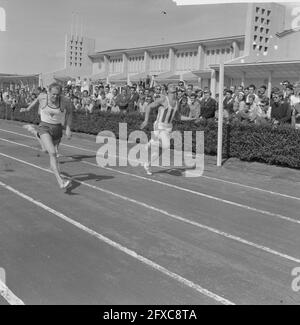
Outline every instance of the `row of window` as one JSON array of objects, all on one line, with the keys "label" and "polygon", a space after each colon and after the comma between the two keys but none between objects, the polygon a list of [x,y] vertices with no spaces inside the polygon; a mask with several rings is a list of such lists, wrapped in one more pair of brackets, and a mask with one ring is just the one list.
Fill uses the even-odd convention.
[{"label": "row of window", "polygon": [[73,62],[71,62],[70,61],[70,66],[72,66],[73,65],[77,67],[77,63],[78,64],[80,68],[82,65],[82,63],[80,63],[74,62],[74,65]]},{"label": "row of window", "polygon": [[230,48],[223,49],[225,48],[221,49],[211,50],[209,50],[206,51],[207,56],[208,55],[219,55],[220,53],[222,54],[226,54],[224,53],[230,54],[232,51],[232,49]]},{"label": "row of window", "polygon": [[[77,56],[74,57],[70,56],[70,60],[71,62],[73,58],[75,62],[76,60],[77,62]],[[82,61],[82,58],[79,58],[80,62]]]},{"label": "row of window", "polygon": [[[78,52],[74,52],[74,54],[75,56],[79,56],[82,57],[82,53]],[[73,52],[71,51],[70,50],[70,55],[73,55]]]},{"label": "row of window", "polygon": [[267,44],[269,40],[269,38],[267,37],[259,36],[258,38],[258,35],[254,35],[254,43],[258,42]]},{"label": "row of window", "polygon": [[265,14],[269,17],[271,13],[271,10],[267,10],[263,8],[257,7],[256,8],[256,14],[260,14],[265,15]]},{"label": "row of window", "polygon": [[259,23],[259,20],[261,24],[264,24],[269,25],[270,23],[270,19],[264,19],[266,18],[256,16],[255,19],[255,23]]},{"label": "row of window", "polygon": [[254,26],[254,31],[257,32],[264,33],[264,32],[268,35],[270,31],[270,29],[268,28],[265,29],[265,28],[261,26],[261,27],[258,26]]},{"label": "row of window", "polygon": [[[78,48],[79,47],[74,47],[74,51],[75,49],[77,52]],[[84,48],[80,47],[80,51],[84,50],[82,49]],[[73,46],[71,46],[70,49],[73,50]]]},{"label": "row of window", "polygon": [[76,41],[78,40],[74,41],[76,40],[71,40],[70,43],[71,46],[74,44],[78,45],[78,42],[82,47],[83,43],[82,41]]},{"label": "row of window", "polygon": [[183,53],[178,53],[176,54],[177,58],[182,57],[186,57],[191,56],[189,57],[197,56],[198,54],[198,52],[181,52]]},{"label": "row of window", "polygon": [[253,50],[255,50],[267,52],[268,51],[268,47],[266,46],[261,45],[253,44]]}]

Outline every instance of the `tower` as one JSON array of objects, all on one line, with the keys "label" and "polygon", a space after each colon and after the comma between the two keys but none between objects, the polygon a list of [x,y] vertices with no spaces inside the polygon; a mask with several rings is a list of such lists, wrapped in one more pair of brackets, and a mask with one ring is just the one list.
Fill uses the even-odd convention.
[{"label": "tower", "polygon": [[71,76],[88,76],[92,74],[92,63],[88,55],[94,53],[95,49],[95,40],[88,38],[84,36],[84,26],[82,17],[78,13],[73,13],[72,16],[71,33],[66,35],[65,42],[65,68],[66,72]]}]

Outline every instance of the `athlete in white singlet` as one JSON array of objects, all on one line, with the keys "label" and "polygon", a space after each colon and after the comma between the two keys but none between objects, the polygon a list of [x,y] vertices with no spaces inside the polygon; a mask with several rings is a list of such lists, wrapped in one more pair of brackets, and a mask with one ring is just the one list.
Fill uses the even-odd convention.
[{"label": "athlete in white singlet", "polygon": [[[62,90],[59,84],[54,83],[49,86],[49,94],[41,93],[37,99],[39,103],[40,110],[41,122],[38,128],[38,133],[37,135],[40,139],[42,145],[48,153],[50,157],[50,166],[56,177],[60,188],[67,188],[72,181],[63,179],[60,174],[58,161],[55,147],[60,143],[63,133],[63,126],[66,120],[66,135],[69,140],[72,135],[70,127],[72,122],[72,106],[70,100],[62,95]],[[19,111],[21,112],[29,111],[36,103],[32,103],[28,108],[23,108]]]},{"label": "athlete in white singlet", "polygon": [[[147,106],[146,109],[145,119],[141,126],[142,129],[147,126],[151,109],[158,107],[158,112],[156,120],[154,123],[154,137],[156,138],[150,140],[147,145],[148,149],[153,142],[161,141],[162,150],[168,150],[170,147],[170,135],[172,131],[173,125],[172,123],[174,119],[178,118],[179,115],[181,120],[194,120],[193,118],[185,117],[180,115],[176,92],[176,85],[170,84],[168,88],[167,96],[163,96]],[[153,175],[150,167],[159,157],[159,153],[155,152],[151,157],[149,161],[144,164],[144,169],[148,175]]]}]

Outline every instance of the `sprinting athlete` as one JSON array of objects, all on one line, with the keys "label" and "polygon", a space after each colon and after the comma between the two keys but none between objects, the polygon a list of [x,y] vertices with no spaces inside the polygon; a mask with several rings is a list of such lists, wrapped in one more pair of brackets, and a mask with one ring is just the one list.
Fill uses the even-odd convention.
[{"label": "sprinting athlete", "polygon": [[[141,126],[142,129],[147,126],[151,109],[158,107],[158,112],[156,120],[154,123],[154,139],[152,139],[146,144],[147,148],[151,147],[151,143],[153,143],[161,141],[161,146],[163,151],[170,149],[170,135],[172,131],[173,126],[172,121],[180,117],[181,120],[194,120],[196,119],[184,116],[180,116],[179,108],[179,104],[177,98],[177,93],[176,86],[172,84],[168,85],[167,95],[163,96],[147,106],[146,109],[145,119]],[[144,164],[144,169],[148,175],[152,175],[151,166],[159,157],[159,153],[155,152],[151,157],[149,161]]]},{"label": "sprinting athlete", "polygon": [[[49,94],[41,93],[35,102],[39,102],[41,122],[38,128],[37,137],[45,151],[47,151],[50,157],[50,167],[55,175],[60,188],[65,189],[71,184],[71,181],[65,179],[60,175],[58,159],[55,147],[60,143],[63,133],[63,126],[66,120],[66,135],[69,140],[72,135],[71,131],[72,115],[72,106],[69,99],[62,95],[62,89],[60,85],[56,83],[54,83],[49,86]],[[33,102],[28,108],[22,108],[19,112],[25,112],[30,110],[37,103]]]}]

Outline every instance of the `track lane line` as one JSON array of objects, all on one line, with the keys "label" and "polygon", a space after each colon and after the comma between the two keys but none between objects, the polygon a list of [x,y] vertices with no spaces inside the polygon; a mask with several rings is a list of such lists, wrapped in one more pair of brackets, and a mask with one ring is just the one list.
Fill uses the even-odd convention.
[{"label": "track lane line", "polygon": [[0,280],[0,296],[1,296],[11,305],[25,305],[25,303],[19,298],[9,289],[5,283]]},{"label": "track lane line", "polygon": [[[166,210],[160,209],[142,202],[110,191],[97,186],[92,185],[88,183],[74,179],[72,180],[76,182],[93,189],[115,197],[134,204],[159,213],[168,217],[172,219],[180,221],[187,224],[190,224],[199,228],[232,240],[246,245],[282,258],[296,263],[300,264],[300,259],[281,252],[277,251],[265,246],[255,243],[234,235],[219,230],[185,218],[168,212]],[[4,154],[0,152],[0,156],[1,156],[17,161],[21,163],[49,173],[53,174],[51,170],[47,169],[14,157]]]},{"label": "track lane line", "polygon": [[[214,200],[230,205],[231,205],[251,211],[262,214],[266,215],[297,224],[300,224],[300,220],[275,213],[269,211],[256,208],[217,197],[200,192],[184,188],[178,186],[163,182],[153,179],[137,175],[128,173],[127,172],[117,171],[120,175],[121,174],[129,175],[136,178],[145,180],[149,181],[170,187],[177,190],[189,192],[190,193],[199,196]],[[6,142],[33,149],[40,152],[41,150],[34,147],[6,139],[0,138],[0,140]],[[114,172],[117,170],[107,167],[102,167],[92,163],[85,161],[81,161],[81,163],[89,165],[95,167],[100,168]],[[71,157],[66,157],[74,160],[76,160]]]},{"label": "track lane line", "polygon": [[[226,305],[234,305],[234,303],[216,294],[185,278],[179,275],[156,263],[151,260],[140,255],[134,251],[108,238],[76,221],[72,219],[60,212],[27,195],[8,185],[0,181],[0,186],[20,197],[41,208],[72,225],[94,237],[117,249],[157,271],[175,280],[181,284],[186,286],[196,291],[201,294],[214,300],[219,303]],[[0,290],[1,288],[1,281],[0,283]]]},{"label": "track lane line", "polygon": [[[229,184],[246,188],[250,190],[264,192],[273,195],[281,196],[286,198],[300,201],[300,197],[297,197],[278,192],[268,190],[239,183],[213,177],[203,175],[199,177],[215,181],[217,181]],[[177,185],[170,184],[165,182],[162,182],[134,174],[124,172],[106,167],[101,167],[97,165],[100,168],[111,170],[115,172],[120,173],[125,175],[144,179],[149,181],[160,182],[161,185],[169,186],[172,187]],[[94,153],[96,157],[96,151],[76,146],[69,145],[62,143],[61,142],[61,146],[69,147],[72,148],[92,153]],[[20,133],[3,129],[0,128],[0,132],[1,131],[17,135],[28,138],[35,139],[34,137],[30,136]],[[188,188],[179,187],[181,190],[186,191],[192,191],[188,189],[186,189]],[[118,155],[114,155],[114,157],[119,158],[126,158]],[[167,167],[161,166],[160,168],[166,169],[170,169]],[[132,160],[130,161],[137,162],[137,160],[136,160]]]},{"label": "track lane line", "polygon": [[[133,174],[130,174],[126,172],[118,171],[118,173],[132,176],[141,179],[151,181],[155,183],[159,183],[160,184],[169,186],[178,190],[182,190],[187,191],[190,193],[211,199],[215,200],[242,208],[259,213],[267,215],[298,224],[300,224],[300,220],[289,217],[279,214],[264,210],[259,209],[235,202],[223,199],[200,192],[187,189],[174,185],[166,183],[156,180]],[[13,141],[0,138],[0,140],[21,146],[30,148],[37,151],[42,151],[32,146],[23,144]],[[101,167],[96,164],[91,163],[86,161],[81,161],[81,163],[89,165],[95,167],[104,169],[115,172],[117,170],[107,167]],[[67,157],[71,159],[73,158]]]}]

